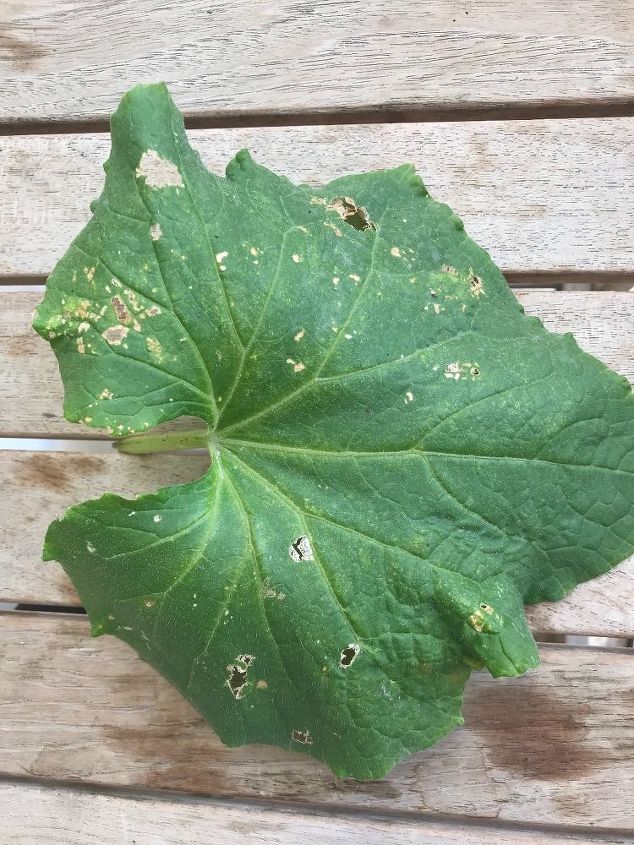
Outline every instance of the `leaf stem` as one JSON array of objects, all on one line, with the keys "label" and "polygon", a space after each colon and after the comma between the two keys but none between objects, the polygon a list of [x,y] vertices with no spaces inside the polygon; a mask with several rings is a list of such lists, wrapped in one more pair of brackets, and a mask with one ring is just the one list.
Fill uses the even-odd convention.
[{"label": "leaf stem", "polygon": [[130,435],[116,442],[116,448],[121,452],[128,454],[146,454],[187,449],[202,448],[208,448],[210,435],[207,428],[187,431],[177,431],[160,434],[143,433]]}]

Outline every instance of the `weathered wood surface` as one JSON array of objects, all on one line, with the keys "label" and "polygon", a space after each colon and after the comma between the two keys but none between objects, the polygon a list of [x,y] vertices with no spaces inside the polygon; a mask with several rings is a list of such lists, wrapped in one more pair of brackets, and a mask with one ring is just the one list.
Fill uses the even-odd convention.
[{"label": "weathered wood surface", "polygon": [[579,3],[538,0],[523,5],[510,0],[493,0],[485,4],[416,0],[372,6],[358,0],[340,4],[319,0],[309,6],[289,0],[256,3],[240,0],[212,4],[193,0],[168,5],[142,0],[107,2],[44,0],[34,4],[16,0],[3,0],[0,51],[0,117],[4,122],[28,119],[40,121],[102,118],[110,113],[121,91],[139,81],[166,79],[187,113],[225,120],[243,114],[280,117],[297,113],[359,110],[405,112],[463,110],[516,106],[620,105],[634,96],[634,10],[629,0],[585,0]]},{"label": "weathered wood surface", "polygon": [[[60,516],[68,506],[109,491],[131,496],[167,485],[192,480],[203,473],[208,463],[204,457],[159,455],[143,457],[120,455],[113,450],[112,455],[65,452],[26,452],[0,451],[0,487],[3,491],[0,526],[0,602],[78,606],[80,602],[69,580],[58,564],[40,562],[43,538],[49,522]],[[606,575],[576,588],[567,599],[556,603],[545,603],[526,609],[531,626],[536,633],[565,633],[620,637],[634,636],[634,557]]]},{"label": "weathered wood surface", "polygon": [[129,497],[172,484],[193,480],[203,474],[210,461],[203,456],[155,455],[142,457],[121,455],[114,450],[111,455],[70,452],[26,452],[0,451],[0,487],[3,491],[0,525],[0,601],[35,604],[80,605],[79,600],[69,580],[59,565],[41,562],[41,547],[48,523],[62,515],[66,508],[83,500],[97,497],[108,490]]},{"label": "weathered wood surface", "polygon": [[[212,170],[221,174],[230,158],[242,147],[248,147],[260,162],[298,182],[321,184],[345,173],[415,163],[433,195],[449,204],[464,219],[468,231],[506,272],[518,274],[574,273],[634,274],[634,250],[625,248],[631,241],[631,198],[634,193],[634,118],[591,120],[556,120],[321,126],[190,131],[190,138]],[[109,137],[103,134],[0,137],[0,223],[0,275],[18,276],[47,275],[89,217],[89,201],[99,194],[103,181],[102,165],[109,153]]]},{"label": "weathered wood surface", "polygon": [[[35,334],[31,327],[31,313],[41,299],[42,293],[4,293],[0,292],[0,436],[65,436],[77,438],[97,438],[106,434],[82,425],[67,423],[62,416],[63,390],[56,361],[47,344]],[[599,358],[634,382],[634,297],[631,293],[537,292],[521,294],[521,301],[527,312],[541,317],[550,331],[573,331],[582,348]]]},{"label": "weathered wood surface", "polygon": [[280,808],[268,809],[260,805],[229,804],[218,801],[159,798],[154,796],[114,795],[98,791],[84,792],[70,788],[48,787],[26,783],[0,783],[0,799],[3,809],[2,832],[11,845],[66,845],[70,842],[85,845],[129,845],[136,842],[142,845],[241,845],[246,842],[261,845],[342,845],[483,845],[570,845],[625,845],[627,838],[616,835],[595,836],[588,830],[578,833],[557,833],[482,825],[439,823],[429,819],[388,818],[359,812],[344,815],[294,811]]},{"label": "weathered wood surface", "polygon": [[91,640],[85,618],[52,614],[0,614],[0,664],[3,668],[0,701],[4,729],[0,732],[0,777],[29,777],[126,787],[176,790],[193,794],[290,801],[392,812],[443,814],[540,824],[606,827],[634,831],[631,797],[634,785],[631,724],[634,713],[632,682],[634,656],[631,651],[542,646],[542,666],[518,679],[494,680],[478,672],[468,686],[465,707],[466,725],[431,748],[398,765],[383,781],[367,783],[336,779],[323,765],[303,755],[273,747],[253,745],[232,749],[224,747],[187,702],[126,646],[110,637]]}]

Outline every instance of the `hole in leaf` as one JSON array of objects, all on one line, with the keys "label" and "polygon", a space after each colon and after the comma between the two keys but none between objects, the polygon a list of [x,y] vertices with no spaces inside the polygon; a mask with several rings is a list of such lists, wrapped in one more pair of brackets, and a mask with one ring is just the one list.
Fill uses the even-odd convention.
[{"label": "hole in leaf", "polygon": [[304,744],[312,744],[313,741],[308,730],[298,730],[296,729],[292,731],[292,740]]},{"label": "hole in leaf", "polygon": [[469,278],[469,282],[472,294],[476,297],[478,297],[484,293],[484,289],[482,279],[475,274],[471,273]]},{"label": "hole in leaf", "polygon": [[236,700],[242,698],[246,690],[248,683],[248,666],[255,660],[254,656],[246,654],[241,654],[236,659],[241,665],[237,663],[230,664],[226,668],[228,675],[227,684],[232,694]]},{"label": "hole in leaf", "polygon": [[328,204],[328,208],[332,209],[340,216],[342,220],[358,230],[374,229],[375,227],[368,215],[366,209],[356,204],[353,199],[346,197],[338,197]]},{"label": "hole in leaf", "polygon": [[289,554],[292,560],[296,562],[306,561],[310,561],[314,559],[314,555],[310,541],[308,537],[304,535],[302,535],[292,542],[289,548]]},{"label": "hole in leaf", "polygon": [[340,668],[348,668],[356,658],[360,650],[360,645],[352,643],[347,646],[341,653],[340,660]]}]

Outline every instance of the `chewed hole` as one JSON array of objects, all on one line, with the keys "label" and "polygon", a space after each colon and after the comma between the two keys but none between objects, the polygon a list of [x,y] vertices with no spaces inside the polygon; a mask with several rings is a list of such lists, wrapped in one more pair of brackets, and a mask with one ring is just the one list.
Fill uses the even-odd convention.
[{"label": "chewed hole", "polygon": [[239,662],[228,665],[226,668],[228,675],[226,683],[235,699],[237,700],[243,697],[248,685],[248,667],[255,659],[254,655],[242,654],[234,659]]},{"label": "chewed hole", "polygon": [[236,664],[230,664],[227,668],[228,675],[227,684],[235,699],[239,699],[242,697],[243,691],[247,683],[247,671]]},{"label": "chewed hole", "polygon": [[339,665],[342,668],[348,668],[355,660],[361,648],[359,644],[352,643],[342,650]]},{"label": "chewed hole", "polygon": [[294,729],[291,734],[292,740],[298,742],[302,744],[312,744],[313,742],[312,738],[308,730],[300,730]]},{"label": "chewed hole", "polygon": [[312,546],[309,539],[305,534],[296,538],[289,547],[289,555],[293,561],[297,562],[306,561],[312,561],[314,557]]},{"label": "chewed hole", "polygon": [[346,197],[338,197],[328,204],[328,208],[332,209],[340,216],[342,220],[358,230],[374,229],[375,227],[368,215],[366,209],[356,204],[353,199]]}]

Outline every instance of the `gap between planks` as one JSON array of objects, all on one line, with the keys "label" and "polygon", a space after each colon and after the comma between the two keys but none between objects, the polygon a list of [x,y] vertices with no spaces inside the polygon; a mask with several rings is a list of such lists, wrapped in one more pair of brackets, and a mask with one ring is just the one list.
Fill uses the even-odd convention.
[{"label": "gap between planks", "polygon": [[[219,114],[197,114],[184,109],[185,125],[188,130],[207,129],[243,129],[316,126],[320,125],[353,127],[359,124],[422,123],[448,123],[510,121],[600,119],[634,117],[634,97],[625,96],[595,100],[571,102],[561,99],[519,105],[512,100],[486,104],[473,103],[440,105],[423,109],[413,104],[409,106],[392,106],[384,104],[362,109],[336,109],[305,111],[230,111]],[[49,121],[30,119],[7,120],[0,118],[0,137],[12,136],[97,134],[109,132],[109,119],[103,118],[78,120],[54,119]]]},{"label": "gap between planks", "polygon": [[[555,290],[559,290],[570,284],[586,286],[590,290],[595,286],[619,286],[619,289],[634,289],[634,271],[625,270],[603,271],[584,270],[564,272],[546,270],[542,271],[536,271],[516,272],[505,270],[504,275],[511,289],[524,288],[545,288]],[[48,275],[41,274],[25,275],[20,276],[0,274],[0,294],[7,292],[24,292],[33,291],[44,292]]]}]

